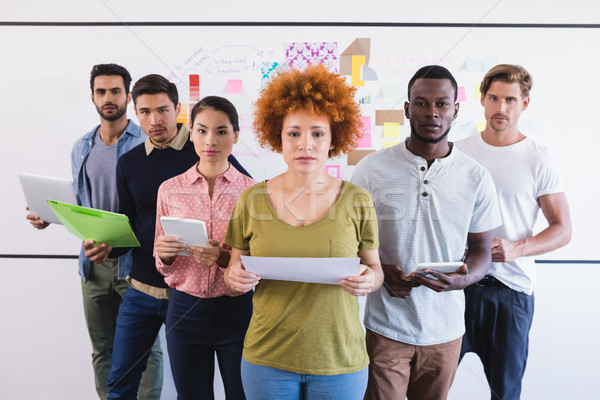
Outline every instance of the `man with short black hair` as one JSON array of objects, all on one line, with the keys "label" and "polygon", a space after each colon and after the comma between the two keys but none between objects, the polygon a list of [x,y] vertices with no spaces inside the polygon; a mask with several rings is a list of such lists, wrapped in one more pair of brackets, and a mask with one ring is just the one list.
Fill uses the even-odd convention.
[{"label": "man with short black hair", "polygon": [[[480,87],[482,105],[485,111],[486,127],[481,133],[457,142],[456,146],[489,170],[496,185],[503,225],[493,231],[492,250],[492,264],[488,273],[480,282],[465,289],[466,305],[466,333],[463,339],[461,356],[468,352],[476,352],[481,359],[493,399],[514,400],[520,398],[522,380],[527,362],[529,335],[534,309],[535,262],[532,256],[542,254],[566,245],[571,239],[571,225],[569,209],[558,167],[549,151],[520,132],[518,123],[521,113],[527,109],[532,82],[530,74],[520,65],[501,64],[494,67],[486,74]],[[540,208],[549,226],[534,236],[533,228]]]},{"label": "man with short black hair", "polygon": [[[131,80],[130,74],[124,67],[114,64],[98,64],[92,68],[90,80],[91,98],[100,117],[100,124],[76,142],[71,153],[71,160],[74,191],[79,205],[114,212],[118,211],[116,176],[117,159],[144,140],[140,127],[126,117],[127,106],[131,99],[129,91]],[[79,258],[79,273],[82,278],[82,292],[85,318],[93,349],[92,357],[95,377],[96,390],[100,399],[106,399],[108,394],[107,380],[110,372],[117,315],[127,287],[125,279],[131,268],[131,253],[119,255],[115,252],[98,257],[94,248],[94,240],[88,240],[83,244]],[[162,384],[162,354],[159,341],[156,341],[148,361],[148,368],[143,377],[140,389],[140,399],[159,400]],[[31,214],[27,216],[33,226],[39,229],[45,228],[48,224],[36,215]]]},{"label": "man with short black hair", "polygon": [[[456,372],[464,328],[464,303],[463,288],[479,280],[486,272],[490,264],[491,230],[500,224],[493,181],[485,169],[448,142],[448,133],[460,107],[456,101],[457,83],[448,70],[439,65],[422,67],[408,83],[408,101],[404,106],[406,118],[410,121],[411,133],[407,139],[395,146],[378,151],[360,160],[351,179],[371,192],[377,213],[380,242],[379,250],[385,277],[383,288],[368,295],[365,318],[367,349],[370,359],[368,388],[365,397],[370,400],[399,399],[437,400],[446,398]],[[430,268],[423,270],[429,275],[409,274],[418,263],[463,262],[466,243],[469,250],[463,263],[455,272],[443,273]]]}]

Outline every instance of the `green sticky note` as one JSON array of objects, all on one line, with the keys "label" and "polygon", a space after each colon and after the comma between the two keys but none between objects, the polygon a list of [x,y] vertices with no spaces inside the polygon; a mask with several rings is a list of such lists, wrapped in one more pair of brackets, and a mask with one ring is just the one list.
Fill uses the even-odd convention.
[{"label": "green sticky note", "polygon": [[84,241],[92,239],[98,244],[105,243],[113,247],[138,247],[141,246],[132,229],[127,216],[122,214],[114,213],[70,204],[52,200],[47,200],[50,207],[67,230]]},{"label": "green sticky note", "polygon": [[400,126],[399,122],[384,122],[384,138],[399,138],[400,134]]}]

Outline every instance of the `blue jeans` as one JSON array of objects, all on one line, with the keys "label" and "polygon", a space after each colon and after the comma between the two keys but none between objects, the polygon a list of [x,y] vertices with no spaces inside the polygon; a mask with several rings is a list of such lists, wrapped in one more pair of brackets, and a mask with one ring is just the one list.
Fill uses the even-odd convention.
[{"label": "blue jeans", "polygon": [[136,400],[138,395],[138,389],[143,371],[145,370],[150,352],[155,342],[166,315],[168,300],[157,299],[128,286],[118,316],[113,348],[112,365],[108,382],[109,390],[108,399],[125,399]]},{"label": "blue jeans", "polygon": [[487,285],[475,284],[465,288],[466,312],[465,316],[466,328],[461,351],[461,357],[468,352],[474,352],[480,357],[490,387],[492,399],[513,400],[520,400],[521,384],[525,369],[528,355],[529,332],[532,323],[534,308],[534,296],[515,291],[497,281]]},{"label": "blue jeans", "polygon": [[368,368],[354,373],[335,375],[316,375],[300,374],[274,368],[252,364],[242,358],[242,380],[246,396],[248,400],[258,399],[263,400],[336,400],[340,399],[349,400],[362,400],[366,390],[368,375]]},{"label": "blue jeans", "polygon": [[240,400],[245,399],[241,380],[240,367],[244,337],[252,314],[252,291],[236,297],[199,298],[173,289],[170,295],[166,325],[166,336],[172,373],[179,400],[191,400],[214,399],[213,387],[215,358],[216,353],[227,399]]}]

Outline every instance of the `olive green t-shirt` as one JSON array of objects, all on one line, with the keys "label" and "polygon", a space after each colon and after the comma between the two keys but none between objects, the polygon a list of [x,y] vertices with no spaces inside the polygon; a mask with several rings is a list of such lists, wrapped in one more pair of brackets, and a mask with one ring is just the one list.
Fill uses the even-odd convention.
[{"label": "olive green t-shirt", "polygon": [[[365,346],[364,335],[359,318],[359,308],[357,298],[338,285],[307,283],[263,279],[256,287],[253,299],[253,313],[245,339],[243,355],[248,362],[258,365],[267,366],[302,374],[331,375],[351,373],[364,369],[369,361]],[[240,197],[233,212],[224,241],[229,246],[242,250],[249,250],[251,256],[276,257],[315,257],[324,258],[322,268],[327,268],[327,257],[357,257],[357,251],[378,249],[378,232],[376,216],[370,193],[358,186],[344,180],[340,195],[327,215],[306,226],[292,226],[277,217],[266,194],[266,182],[262,182],[246,190]]]}]

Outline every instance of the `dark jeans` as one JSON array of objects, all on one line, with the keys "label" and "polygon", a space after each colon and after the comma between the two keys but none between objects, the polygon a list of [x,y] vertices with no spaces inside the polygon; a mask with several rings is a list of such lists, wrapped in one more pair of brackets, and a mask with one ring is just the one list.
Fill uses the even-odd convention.
[{"label": "dark jeans", "polygon": [[108,382],[109,390],[108,399],[121,399],[136,400],[142,374],[146,367],[149,355],[166,315],[168,300],[157,299],[128,286],[118,316],[113,348],[112,365]]},{"label": "dark jeans", "polygon": [[[118,260],[109,258],[105,263],[92,263],[87,283],[82,281],[82,292],[85,317],[93,349],[92,356],[97,392],[100,399],[105,400],[108,394],[107,382],[111,366],[114,338],[118,313],[128,285],[125,280],[118,279]],[[153,348],[148,363],[148,367],[141,380],[139,392],[140,400],[159,400],[162,386],[162,354],[159,341]]]},{"label": "dark jeans", "polygon": [[480,357],[490,387],[492,399],[513,400],[520,400],[521,384],[526,365],[528,353],[529,333],[532,322],[534,310],[534,296],[515,291],[491,278],[486,284],[475,284],[465,288],[466,310],[465,318],[466,324],[466,332],[463,338],[461,357],[468,352],[474,352]]},{"label": "dark jeans", "polygon": [[166,329],[167,344],[174,382],[180,400],[188,400],[213,399],[214,359],[216,353],[223,382],[227,399],[245,399],[241,381],[240,368],[243,342],[252,312],[252,292],[236,297],[199,298],[173,289],[170,296],[167,316]]}]

